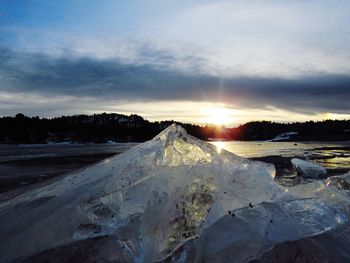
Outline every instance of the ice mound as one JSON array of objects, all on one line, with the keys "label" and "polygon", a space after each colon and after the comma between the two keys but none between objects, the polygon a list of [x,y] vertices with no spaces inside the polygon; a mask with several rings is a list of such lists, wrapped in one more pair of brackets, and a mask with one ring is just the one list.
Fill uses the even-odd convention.
[{"label": "ice mound", "polygon": [[298,187],[284,188],[275,183],[273,179],[275,172],[273,165],[248,160],[223,150],[219,153],[214,146],[188,135],[184,129],[176,125],[172,125],[156,137],[124,153],[43,187],[28,192],[0,204],[0,262],[22,261],[27,262],[161,262],[240,262],[258,259],[267,251],[282,242],[321,234],[348,225],[349,198],[347,192],[319,181]]}]

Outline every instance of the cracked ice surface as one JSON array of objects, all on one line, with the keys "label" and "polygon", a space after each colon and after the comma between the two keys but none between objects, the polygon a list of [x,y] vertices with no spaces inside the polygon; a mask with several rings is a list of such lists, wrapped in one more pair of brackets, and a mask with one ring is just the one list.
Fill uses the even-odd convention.
[{"label": "cracked ice surface", "polygon": [[[150,141],[137,146],[129,151],[45,186],[21,195],[0,205],[0,262],[6,262],[33,257],[34,262],[44,261],[58,251],[62,251],[61,256],[68,256],[78,248],[86,251],[84,262],[96,260],[132,262],[149,262],[160,261],[171,258],[178,261],[240,262],[258,258],[267,250],[281,242],[319,234],[348,224],[349,195],[342,189],[325,185],[321,180],[309,184],[291,188],[284,188],[275,183],[273,179],[275,172],[274,166],[266,163],[248,160],[223,150],[219,153],[214,146],[190,136],[180,126],[172,125]],[[94,255],[89,254],[91,247],[95,249]]]}]

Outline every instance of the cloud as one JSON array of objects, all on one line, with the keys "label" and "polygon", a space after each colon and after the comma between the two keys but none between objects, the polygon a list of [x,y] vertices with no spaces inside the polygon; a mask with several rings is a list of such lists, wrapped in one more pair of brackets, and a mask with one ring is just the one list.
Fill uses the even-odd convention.
[{"label": "cloud", "polygon": [[[243,115],[242,109],[251,112],[250,119],[260,113],[267,118],[279,118],[292,112],[297,119],[303,116],[317,116],[321,113],[330,112],[339,115],[328,115],[341,117],[349,114],[350,88],[350,27],[348,27],[350,2],[346,0],[332,1],[325,0],[295,1],[233,1],[227,0],[211,1],[207,0],[171,1],[150,0],[133,3],[107,0],[102,2],[88,1],[83,6],[75,1],[21,3],[20,7],[15,3],[1,5],[6,15],[0,17],[0,116],[21,111],[33,115],[49,115],[71,114],[77,112],[110,111],[135,112],[152,116],[169,116],[180,105],[187,105],[185,112],[197,111],[202,107],[209,107],[212,103],[231,108],[233,115]],[[177,116],[186,115],[183,110]]]},{"label": "cloud", "polygon": [[[137,101],[189,101],[222,102],[236,109],[260,109],[277,108],[295,112],[314,114],[321,112],[326,112],[350,114],[350,75],[340,74],[311,74],[295,78],[248,76],[224,76],[209,74],[204,71],[206,61],[186,55],[180,59],[181,63],[186,65],[186,69],[172,66],[176,63],[180,63],[176,55],[148,47],[142,49],[142,56],[153,58],[153,60],[144,60],[140,62],[126,62],[116,58],[106,59],[84,56],[73,55],[69,53],[56,57],[41,53],[28,53],[15,51],[3,46],[0,50],[0,91],[7,93],[16,93],[39,94],[46,96],[67,96],[74,98],[75,110],[80,97],[88,100],[94,99],[91,103],[93,108],[93,101],[99,100],[136,102]],[[33,99],[32,108],[41,107]],[[15,102],[12,98],[12,107]],[[2,102],[6,104],[6,98]]]},{"label": "cloud", "polygon": [[[62,56],[68,51],[73,55],[94,57],[102,59],[114,58],[124,63],[149,63],[170,66],[179,70],[191,70],[188,59],[194,59],[206,62],[200,64],[206,74],[229,77],[245,75],[265,77],[299,77],[308,74],[348,74],[350,70],[350,27],[348,27],[350,2],[345,0],[333,1],[324,0],[298,1],[231,1],[227,0],[211,1],[206,0],[196,1],[163,1],[153,0],[134,3],[126,1],[105,1],[99,4],[89,1],[83,8],[80,4],[68,1],[52,4],[38,2],[34,5],[22,3],[20,10],[24,18],[19,19],[16,11],[13,15],[9,10],[8,15],[11,19],[0,24],[0,33],[4,42],[8,46],[32,52],[45,53],[49,55]],[[44,16],[40,16],[35,10],[41,10]]]}]

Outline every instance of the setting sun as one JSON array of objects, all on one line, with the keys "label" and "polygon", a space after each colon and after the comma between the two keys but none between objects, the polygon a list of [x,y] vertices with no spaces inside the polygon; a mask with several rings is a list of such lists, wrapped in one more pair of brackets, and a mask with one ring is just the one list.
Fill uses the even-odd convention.
[{"label": "setting sun", "polygon": [[206,122],[212,124],[219,125],[223,125],[231,123],[235,120],[234,119],[231,115],[231,113],[229,109],[221,108],[209,108],[205,110],[204,113],[206,116]]}]

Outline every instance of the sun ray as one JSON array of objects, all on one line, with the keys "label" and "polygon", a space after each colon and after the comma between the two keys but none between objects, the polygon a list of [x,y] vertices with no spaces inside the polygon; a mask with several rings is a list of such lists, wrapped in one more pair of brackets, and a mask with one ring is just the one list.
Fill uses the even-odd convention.
[{"label": "sun ray", "polygon": [[205,110],[204,109],[204,113],[206,116],[206,122],[210,124],[221,125],[226,125],[231,123],[234,122],[234,118],[231,114],[230,110],[225,108],[216,107],[212,107]]}]

